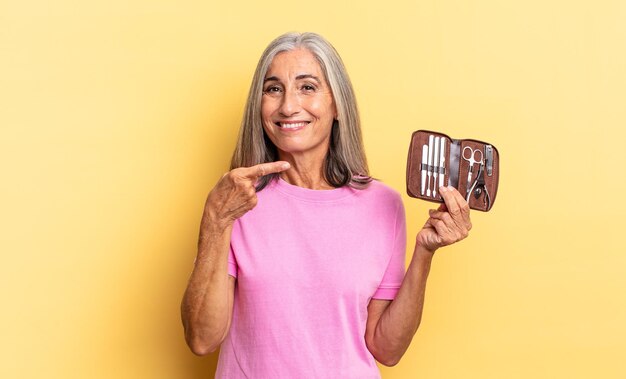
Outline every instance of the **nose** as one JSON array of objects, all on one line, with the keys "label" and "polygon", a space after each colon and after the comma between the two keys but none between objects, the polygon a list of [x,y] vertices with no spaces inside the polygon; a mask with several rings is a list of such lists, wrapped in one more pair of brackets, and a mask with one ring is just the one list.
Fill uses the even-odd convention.
[{"label": "nose", "polygon": [[279,110],[282,116],[289,117],[298,113],[301,108],[300,103],[300,99],[296,91],[286,90],[283,95]]}]

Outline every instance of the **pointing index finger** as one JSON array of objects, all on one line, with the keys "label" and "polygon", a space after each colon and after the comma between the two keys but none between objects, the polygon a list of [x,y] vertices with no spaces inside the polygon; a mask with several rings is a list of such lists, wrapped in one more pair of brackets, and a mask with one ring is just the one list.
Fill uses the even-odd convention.
[{"label": "pointing index finger", "polygon": [[281,172],[286,170],[291,167],[289,163],[285,161],[278,161],[272,162],[264,163],[249,167],[243,172],[244,176],[250,179],[257,179],[261,177],[269,174]]}]

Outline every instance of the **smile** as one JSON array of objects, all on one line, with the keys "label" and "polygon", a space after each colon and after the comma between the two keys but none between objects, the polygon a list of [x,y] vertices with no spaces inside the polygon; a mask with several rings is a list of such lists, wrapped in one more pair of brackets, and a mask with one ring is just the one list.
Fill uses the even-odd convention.
[{"label": "smile", "polygon": [[297,130],[302,128],[309,124],[309,122],[308,121],[304,121],[302,122],[276,122],[275,124],[281,128],[282,129],[293,130]]}]

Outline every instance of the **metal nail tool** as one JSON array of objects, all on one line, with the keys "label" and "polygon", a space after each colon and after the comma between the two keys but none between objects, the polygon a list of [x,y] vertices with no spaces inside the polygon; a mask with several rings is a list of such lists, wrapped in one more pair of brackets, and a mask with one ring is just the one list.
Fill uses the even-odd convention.
[{"label": "metal nail tool", "polygon": [[440,137],[435,137],[434,140],[434,151],[433,174],[433,197],[437,197],[438,180],[439,170],[439,143]]},{"label": "metal nail tool", "polygon": [[445,140],[442,136],[442,138],[440,138],[440,145],[441,145],[439,150],[440,154],[439,165],[440,165],[439,170],[439,187],[441,187],[444,185],[445,167]]},{"label": "metal nail tool", "polygon": [[[466,189],[466,199],[469,201],[470,188],[473,186],[471,182],[473,169],[474,164],[479,163],[477,164],[483,165],[483,152],[479,149],[473,149],[469,146],[464,146],[462,153],[462,158],[468,162],[469,164],[467,180]],[[467,150],[470,154],[465,154]],[[477,160],[477,153],[479,154]]]},{"label": "metal nail tool", "polygon": [[433,167],[433,152],[434,136],[430,134],[429,138],[428,151],[428,171],[427,175],[428,179],[427,192],[427,196],[431,197],[431,193],[430,184],[432,175]]},{"label": "metal nail tool", "polygon": [[486,206],[487,211],[491,206],[491,202],[490,195],[486,186],[484,177],[485,173],[484,169],[485,165],[484,163],[481,163],[475,180],[468,193],[466,199],[469,203],[469,196],[473,193],[475,198],[479,199],[482,194],[484,193],[483,201]]},{"label": "metal nail tool", "polygon": [[428,169],[427,164],[428,151],[428,147],[427,145],[423,145],[422,150],[421,171],[421,195],[424,195],[426,182],[427,173]]},{"label": "metal nail tool", "polygon": [[492,145],[486,145],[485,148],[485,153],[486,169],[488,177],[493,175],[493,149]]}]

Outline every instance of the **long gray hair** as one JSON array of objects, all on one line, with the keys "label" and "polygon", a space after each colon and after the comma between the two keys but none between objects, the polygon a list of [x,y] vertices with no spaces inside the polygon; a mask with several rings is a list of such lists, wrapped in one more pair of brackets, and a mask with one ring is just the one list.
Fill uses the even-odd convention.
[{"label": "long gray hair", "polygon": [[[331,89],[337,110],[337,118],[333,123],[329,150],[324,162],[324,179],[335,188],[347,185],[359,189],[365,188],[372,179],[369,175],[361,134],[360,119],[352,86],[343,62],[334,47],[320,35],[313,33],[287,33],[273,40],[264,51],[257,65],[250,88],[236,147],[231,162],[231,169],[251,166],[262,163],[276,161],[278,157],[277,149],[264,132],[261,116],[261,106],[264,78],[271,63],[277,54],[302,48],[311,52],[316,58]],[[261,178],[257,184],[257,191],[261,190],[272,180],[277,178],[278,174],[271,174]]]}]

